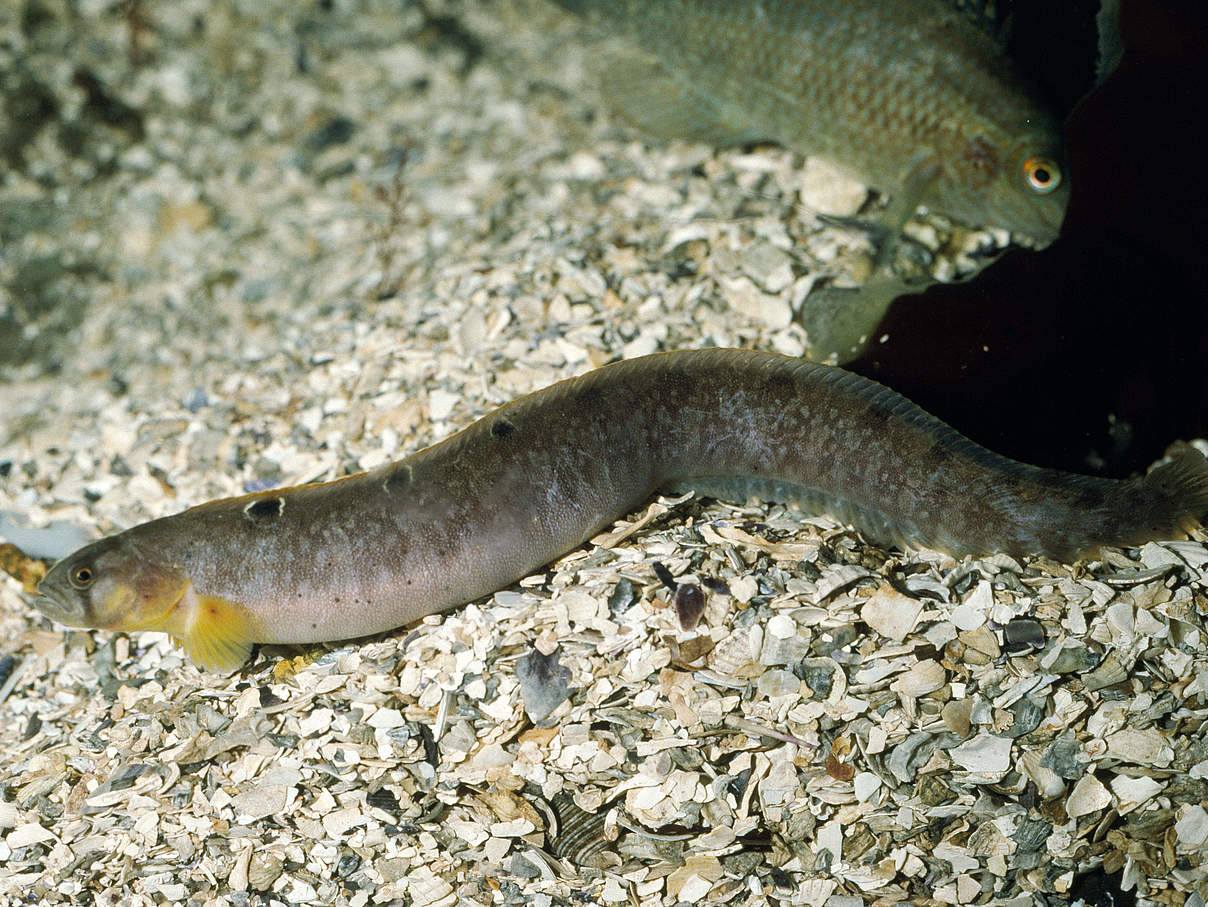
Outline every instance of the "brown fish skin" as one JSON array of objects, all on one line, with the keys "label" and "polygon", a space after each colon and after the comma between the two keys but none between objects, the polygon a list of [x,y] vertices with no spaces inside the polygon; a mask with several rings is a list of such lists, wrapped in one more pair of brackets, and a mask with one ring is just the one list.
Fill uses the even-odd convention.
[{"label": "brown fish skin", "polygon": [[552,561],[671,483],[740,492],[763,491],[848,520],[876,539],[929,546],[957,554],[1001,551],[1071,559],[1103,545],[1171,537],[1208,509],[1208,464],[1194,451],[1140,479],[1121,481],[1085,477],[1027,466],[986,451],[882,385],[839,369],[767,353],[718,349],[666,353],[620,362],[543,389],[502,407],[450,438],[396,463],[344,479],[214,501],[95,542],[54,565],[40,586],[43,613],[64,623],[113,629],[160,629],[174,634],[199,664],[231,670],[245,660],[253,642],[297,643],[343,639],[384,631],[494,592]]},{"label": "brown fish skin", "polygon": [[998,42],[943,0],[554,0],[560,6],[595,20],[602,31],[636,47],[645,63],[628,60],[611,65],[603,77],[610,100],[639,125],[659,135],[724,143],[770,139],[800,152],[827,157],[867,183],[890,192],[906,206],[896,216],[903,220],[918,203],[972,225],[1002,227],[1046,243],[1056,236],[1068,199],[1068,183],[1062,178],[1061,125],[1012,66]]}]

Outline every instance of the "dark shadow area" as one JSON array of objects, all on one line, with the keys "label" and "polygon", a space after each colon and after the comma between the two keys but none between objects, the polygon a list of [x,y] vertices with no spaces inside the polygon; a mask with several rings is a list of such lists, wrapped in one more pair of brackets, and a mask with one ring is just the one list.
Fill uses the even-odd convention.
[{"label": "dark shadow area", "polygon": [[1208,112],[1208,7],[1196,0],[1125,0],[1122,13],[1123,62],[1110,78],[1076,105],[1067,122],[1069,169],[1073,193],[1061,237],[1047,250],[1010,253],[966,283],[935,287],[895,300],[865,353],[846,367],[890,385],[989,448],[1032,463],[1120,476],[1146,466],[1174,440],[1208,435],[1207,337],[1208,193],[1199,127]]}]

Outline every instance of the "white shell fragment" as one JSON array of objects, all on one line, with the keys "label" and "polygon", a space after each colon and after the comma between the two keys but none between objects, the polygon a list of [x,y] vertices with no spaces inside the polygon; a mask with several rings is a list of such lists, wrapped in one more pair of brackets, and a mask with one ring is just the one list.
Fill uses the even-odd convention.
[{"label": "white shell fragment", "polygon": [[1112,800],[1111,793],[1094,776],[1086,775],[1075,784],[1066,802],[1066,813],[1073,819],[1092,813],[1105,808],[1111,804]]},{"label": "white shell fragment", "polygon": [[901,642],[915,626],[923,608],[923,602],[904,595],[888,585],[881,585],[861,608],[860,616],[874,631],[891,640]]},{"label": "white shell fragment", "polygon": [[1169,766],[1175,755],[1165,736],[1154,728],[1146,729],[1123,729],[1105,737],[1107,755],[1126,762],[1162,767]]},{"label": "white shell fragment", "polygon": [[904,696],[917,697],[934,692],[942,687],[946,681],[947,674],[942,665],[930,658],[916,663],[906,672],[891,684],[891,689]]},{"label": "white shell fragment", "polygon": [[987,734],[982,734],[948,751],[953,762],[970,772],[987,775],[1003,774],[1010,766],[1010,758],[1012,743],[1010,739]]},{"label": "white shell fragment", "polygon": [[1111,792],[1115,795],[1118,811],[1123,815],[1145,804],[1166,787],[1163,783],[1149,777],[1132,777],[1121,775],[1113,779],[1111,783]]},{"label": "white shell fragment", "polygon": [[1197,804],[1185,808],[1174,826],[1174,830],[1179,843],[1188,847],[1202,847],[1208,840],[1208,812],[1201,806]]},{"label": "white shell fragment", "polygon": [[[37,616],[21,581],[0,575],[0,892],[28,903],[233,904],[491,906],[495,904],[799,905],[1066,903],[1077,878],[1107,866],[1143,904],[1198,905],[1208,887],[1208,759],[1201,732],[1208,715],[1208,547],[1195,540],[1113,550],[1076,566],[998,556],[975,560],[875,547],[829,517],[775,504],[685,497],[652,501],[552,565],[485,599],[378,637],[303,648],[264,646],[233,676],[197,672],[162,634],[66,630]],[[858,283],[871,261],[863,231],[820,221],[816,212],[862,216],[872,195],[829,163],[770,146],[743,149],[647,139],[611,115],[549,1],[297,4],[286,0],[124,4],[41,2],[37,17],[0,14],[0,110],[35,116],[18,129],[2,116],[0,332],[26,310],[45,313],[0,339],[0,538],[47,552],[222,496],[338,477],[413,453],[510,399],[621,357],[700,345],[803,352],[802,304],[816,285]],[[1006,239],[916,214],[909,243],[937,274],[965,275]],[[1008,627],[1024,618],[1034,645],[1011,645]],[[689,621],[667,577],[693,592]]]}]

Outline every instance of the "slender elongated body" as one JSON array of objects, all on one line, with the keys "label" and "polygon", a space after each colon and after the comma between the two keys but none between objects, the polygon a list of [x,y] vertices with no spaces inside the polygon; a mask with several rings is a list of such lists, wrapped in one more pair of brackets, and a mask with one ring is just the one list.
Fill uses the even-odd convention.
[{"label": "slender elongated body", "polygon": [[948,0],[555,0],[560,5],[595,22],[609,40],[595,57],[603,62],[601,77],[610,101],[639,126],[666,138],[691,138],[723,144],[771,140],[803,153],[825,156],[867,182],[896,196],[892,220],[903,221],[920,202],[973,225],[1002,227],[1046,241],[1055,237],[1068,200],[1068,187],[1061,178],[1061,125],[1010,62],[999,43]]},{"label": "slender elongated body", "polygon": [[562,555],[669,484],[695,484],[707,491],[761,490],[840,517],[877,539],[930,546],[956,553],[1002,551],[1073,558],[1104,544],[1172,536],[1208,509],[1208,467],[1194,451],[1138,480],[1116,481],[1072,475],[1020,464],[987,451],[880,384],[834,368],[750,350],[706,350],[665,353],[610,365],[511,402],[452,437],[396,463],[340,480],[214,501],[95,542],[56,564],[41,585],[40,609],[63,623],[114,629],[159,629],[174,634],[202,667],[233,669],[245,659],[253,642],[295,643],[341,639],[384,631],[497,590]]}]

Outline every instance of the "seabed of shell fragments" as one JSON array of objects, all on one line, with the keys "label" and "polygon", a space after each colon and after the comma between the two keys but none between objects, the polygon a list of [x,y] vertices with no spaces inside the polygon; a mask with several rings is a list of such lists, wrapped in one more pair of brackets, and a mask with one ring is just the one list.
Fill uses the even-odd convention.
[{"label": "seabed of shell fragments", "polygon": [[[300,651],[268,646],[232,678],[197,672],[161,635],[64,632],[31,610],[16,579],[0,581],[0,903],[136,905],[808,904],[1053,904],[1117,885],[1142,904],[1203,904],[1208,816],[1208,640],[1203,629],[1208,552],[1197,540],[1118,551],[1079,567],[998,557],[976,562],[875,549],[834,523],[781,509],[667,500],[492,598],[377,639]],[[502,401],[616,358],[681,347],[735,345],[802,354],[801,303],[819,280],[858,281],[869,251],[860,233],[818,223],[814,210],[861,211],[867,192],[784,150],[647,144],[604,113],[556,25],[525,29],[500,3],[142,2],[44,0],[0,7],[0,66],[7,105],[23,98],[24,134],[8,120],[0,208],[5,383],[0,389],[0,510],[41,527],[58,520],[96,535],[238,491],[329,478],[377,465],[446,435]],[[958,230],[933,218],[911,228],[934,273],[957,274],[1002,236]]]}]

